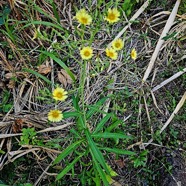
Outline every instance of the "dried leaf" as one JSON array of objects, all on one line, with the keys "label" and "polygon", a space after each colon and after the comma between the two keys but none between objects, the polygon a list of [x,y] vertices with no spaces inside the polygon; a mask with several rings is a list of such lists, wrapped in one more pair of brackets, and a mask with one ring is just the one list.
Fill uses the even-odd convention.
[{"label": "dried leaf", "polygon": [[19,118],[15,120],[13,125],[12,128],[12,129],[14,133],[18,133],[21,132],[23,125],[23,120],[20,118]]},{"label": "dried leaf", "polygon": [[15,81],[14,80],[10,80],[7,86],[8,86],[9,89],[13,89],[15,86]]},{"label": "dried leaf", "polygon": [[27,73],[23,72],[19,72],[13,73],[10,72],[10,73],[5,74],[5,78],[8,79],[10,79],[14,77],[26,77]]},{"label": "dried leaf", "polygon": [[50,73],[51,71],[51,66],[47,66],[43,64],[38,67],[38,72],[41,74],[45,74],[43,75]]},{"label": "dried leaf", "polygon": [[71,77],[67,74],[65,70],[61,69],[61,71],[59,71],[57,75],[58,75],[58,78],[59,82],[63,84],[65,88],[67,85],[68,84],[72,84],[72,80]]},{"label": "dried leaf", "polygon": [[114,160],[116,164],[117,165],[121,168],[124,168],[125,164],[123,160],[121,159],[117,159],[119,160]]}]

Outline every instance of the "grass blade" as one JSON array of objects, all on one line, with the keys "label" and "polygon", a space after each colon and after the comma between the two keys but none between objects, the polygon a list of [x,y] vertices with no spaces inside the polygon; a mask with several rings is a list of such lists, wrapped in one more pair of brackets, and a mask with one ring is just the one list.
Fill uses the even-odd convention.
[{"label": "grass blade", "polygon": [[54,165],[58,163],[63,160],[63,159],[77,148],[84,140],[80,140],[68,146],[54,161],[53,164]]},{"label": "grass blade", "polygon": [[124,121],[118,120],[116,121],[109,126],[106,130],[106,131],[110,132],[111,131],[115,128]]},{"label": "grass blade", "polygon": [[40,52],[46,55],[51,58],[61,66],[67,73],[72,79],[74,82],[75,80],[75,76],[74,75],[66,65],[66,64],[54,55],[53,53],[45,51],[42,51]]},{"label": "grass blade", "polygon": [[99,171],[98,172],[104,184],[104,186],[108,186],[109,185],[107,180],[106,177],[105,173],[102,169],[97,161],[95,156],[93,152],[91,150],[90,152],[92,156],[93,160],[93,161],[95,165],[96,169],[95,171]]},{"label": "grass blade", "polygon": [[56,8],[56,6],[54,2],[52,2],[52,6],[54,15],[58,23],[60,24],[60,18],[58,12]]},{"label": "grass blade", "polygon": [[60,179],[65,175],[74,167],[75,163],[79,161],[79,160],[83,155],[84,154],[81,155],[76,158],[61,171],[63,172],[60,172],[57,176],[56,180],[59,180]]},{"label": "grass blade", "polygon": [[74,117],[78,117],[80,114],[77,112],[65,112],[64,111],[63,116],[64,119]]},{"label": "grass blade", "polygon": [[85,130],[86,137],[91,151],[92,151],[92,154],[95,158],[101,165],[108,174],[110,175],[109,171],[106,165],[105,160],[101,152],[98,148],[95,143],[92,139],[90,132],[87,130]]},{"label": "grass blade", "polygon": [[134,155],[137,153],[130,151],[121,149],[113,148],[104,147],[100,147],[99,149],[104,150],[108,151],[106,152],[111,152],[116,154],[127,155]]},{"label": "grass blade", "polygon": [[27,27],[30,27],[32,25],[39,25],[50,26],[54,28],[58,29],[62,31],[64,31],[64,28],[59,25],[49,22],[45,21],[31,21],[31,22],[23,26],[21,29],[23,29]]},{"label": "grass blade", "polygon": [[97,109],[101,107],[99,106],[102,106],[106,100],[107,99],[109,98],[105,97],[101,99],[94,105],[90,107],[93,107],[87,112],[86,117],[88,119],[95,113],[99,110]]},{"label": "grass blade", "polygon": [[101,130],[105,124],[110,118],[112,115],[111,114],[107,114],[98,124],[96,128],[93,133],[94,134]]},{"label": "grass blade", "polygon": [[133,139],[131,138],[133,137],[129,136],[123,134],[117,133],[103,132],[105,133],[101,133],[93,134],[92,137],[99,138],[106,138],[121,139]]},{"label": "grass blade", "polygon": [[23,71],[30,73],[44,80],[46,83],[51,84],[52,84],[51,81],[44,76],[37,72],[33,70],[25,68],[23,68]]}]

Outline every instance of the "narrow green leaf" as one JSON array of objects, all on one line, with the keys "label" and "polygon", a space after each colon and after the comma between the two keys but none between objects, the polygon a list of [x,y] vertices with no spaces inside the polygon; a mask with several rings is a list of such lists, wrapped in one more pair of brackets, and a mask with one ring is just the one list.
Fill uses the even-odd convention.
[{"label": "narrow green leaf", "polygon": [[74,75],[70,70],[65,64],[65,63],[55,56],[53,53],[45,51],[39,51],[42,53],[50,57],[51,58],[61,66],[68,74],[72,79],[74,82],[75,80],[75,76]]},{"label": "narrow green leaf", "polygon": [[77,117],[81,114],[80,113],[76,112],[63,112],[63,115],[64,119],[73,117]]},{"label": "narrow green leaf", "polygon": [[92,137],[97,138],[106,138],[121,139],[132,139],[132,137],[131,136],[123,135],[125,134],[115,133],[106,132],[102,133],[92,134]]},{"label": "narrow green leaf", "polygon": [[118,120],[116,121],[109,126],[106,130],[109,132],[113,130],[115,128],[120,124],[123,122],[120,120]]},{"label": "narrow green leaf", "polygon": [[37,72],[31,69],[23,68],[23,71],[30,73],[44,80],[46,83],[51,84],[52,84],[51,81],[44,76]]},{"label": "narrow green leaf", "polygon": [[82,115],[79,115],[78,122],[77,120],[78,128],[79,132],[80,131],[86,128],[86,125],[84,119]]},{"label": "narrow green leaf", "polygon": [[97,125],[97,126],[93,133],[94,134],[100,131],[108,120],[109,120],[112,115],[111,114],[107,114]]},{"label": "narrow green leaf", "polygon": [[93,140],[89,131],[87,130],[85,130],[86,137],[91,150],[93,155],[94,155],[95,159],[99,162],[107,173],[110,174],[106,164],[105,161],[105,160],[101,152],[98,148]]},{"label": "narrow green leaf", "polygon": [[121,149],[113,148],[104,147],[100,147],[99,149],[109,151],[107,152],[111,152],[116,154],[129,155],[134,155],[137,153],[130,151]]},{"label": "narrow green leaf", "polygon": [[73,94],[72,99],[74,108],[78,111],[80,111],[79,102],[78,104],[79,100],[78,95],[76,98]]},{"label": "narrow green leaf", "polygon": [[106,100],[107,99],[109,98],[107,97],[103,97],[105,98],[100,99],[97,103],[90,107],[93,107],[87,112],[86,117],[88,119],[95,113],[97,112],[101,105],[102,106]]},{"label": "narrow green leaf", "polygon": [[93,161],[95,165],[96,169],[95,171],[99,171],[98,172],[104,184],[104,186],[108,186],[109,184],[106,178],[106,174],[105,173],[102,169],[97,161],[95,156],[93,152],[91,150],[90,152],[92,156],[93,160]]},{"label": "narrow green leaf", "polygon": [[77,141],[74,143],[70,145],[60,154],[59,155],[54,161],[53,164],[54,165],[58,163],[63,160],[63,159],[77,148],[84,140],[81,140]]},{"label": "narrow green leaf", "polygon": [[21,29],[25,29],[23,28],[30,27],[32,25],[40,25],[49,26],[53,27],[62,31],[64,31],[64,28],[60,26],[62,25],[51,23],[52,22],[42,21],[31,21],[31,22],[23,26]]},{"label": "narrow green leaf", "polygon": [[56,8],[56,6],[54,2],[52,2],[52,6],[54,14],[55,17],[58,23],[60,24],[60,18],[58,12]]},{"label": "narrow green leaf", "polygon": [[81,155],[76,158],[69,164],[63,169],[64,170],[60,172],[57,176],[56,180],[59,180],[65,175],[74,167],[75,163],[79,161],[79,160],[83,155],[84,154]]}]

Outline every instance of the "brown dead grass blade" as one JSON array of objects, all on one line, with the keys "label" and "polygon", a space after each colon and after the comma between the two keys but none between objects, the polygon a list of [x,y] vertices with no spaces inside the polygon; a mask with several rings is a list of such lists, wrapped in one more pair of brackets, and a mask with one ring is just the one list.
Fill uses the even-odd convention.
[{"label": "brown dead grass blade", "polygon": [[158,90],[159,89],[172,81],[180,76],[186,72],[186,68],[182,69],[184,70],[178,72],[172,76],[161,83],[152,89],[152,92],[154,92]]},{"label": "brown dead grass blade", "polygon": [[180,2],[180,0],[177,0],[175,5],[169,17],[162,33],[159,39],[155,49],[148,66],[146,70],[143,78],[143,82],[145,82],[149,76],[150,73],[154,65],[155,61],[164,42],[163,37],[165,37],[169,31],[171,27],[172,26],[176,16]]}]

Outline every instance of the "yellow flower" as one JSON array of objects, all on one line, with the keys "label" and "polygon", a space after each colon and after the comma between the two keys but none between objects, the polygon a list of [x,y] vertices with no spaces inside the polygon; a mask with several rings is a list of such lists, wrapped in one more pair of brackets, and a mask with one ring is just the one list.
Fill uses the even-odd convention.
[{"label": "yellow flower", "polygon": [[132,49],[131,54],[130,54],[132,59],[135,60],[136,60],[137,56],[137,53],[135,49]]},{"label": "yellow flower", "polygon": [[75,18],[77,19],[79,23],[86,25],[90,25],[92,22],[92,17],[87,13],[85,9],[80,9],[76,14]]},{"label": "yellow flower", "polygon": [[125,43],[121,40],[123,39],[117,39],[112,42],[112,46],[117,52],[117,50],[121,50],[123,48],[124,44]]},{"label": "yellow flower", "polygon": [[116,60],[118,56],[117,52],[112,48],[106,48],[106,55],[111,58],[111,59]]},{"label": "yellow flower", "polygon": [[110,23],[114,23],[118,21],[119,21],[120,12],[115,8],[111,9],[109,8],[107,13],[107,17],[105,19]]},{"label": "yellow flower", "polygon": [[93,54],[93,51],[91,47],[83,47],[81,51],[80,49],[80,54],[82,59],[88,60],[88,59],[92,58]]},{"label": "yellow flower", "polygon": [[66,92],[63,88],[57,87],[53,92],[52,94],[54,99],[56,100],[63,101],[68,97],[67,94],[67,90]]},{"label": "yellow flower", "polygon": [[50,110],[50,112],[48,114],[48,120],[52,122],[58,122],[62,120],[63,116],[62,112],[59,110]]}]

